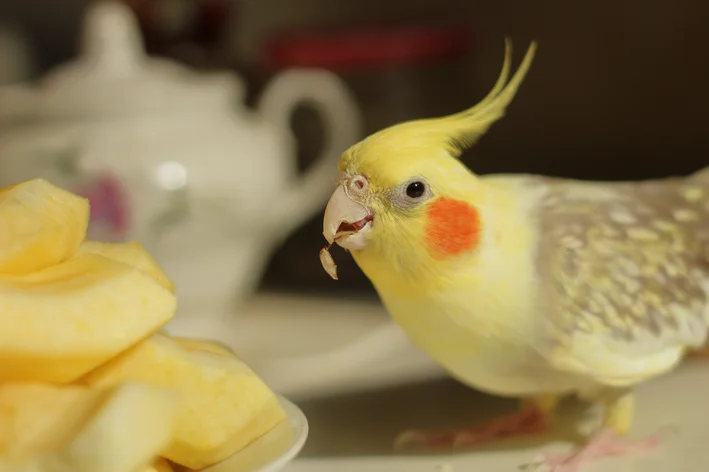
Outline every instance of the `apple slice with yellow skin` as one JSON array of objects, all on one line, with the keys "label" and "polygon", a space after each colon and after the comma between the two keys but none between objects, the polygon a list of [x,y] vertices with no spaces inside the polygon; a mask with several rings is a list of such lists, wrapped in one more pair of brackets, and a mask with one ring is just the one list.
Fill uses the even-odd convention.
[{"label": "apple slice with yellow skin", "polygon": [[217,341],[170,336],[170,338],[182,346],[182,347],[191,351],[203,351],[225,356],[234,357],[235,353],[227,346]]},{"label": "apple slice with yellow skin", "polygon": [[122,263],[94,254],[87,253],[31,274],[11,276],[0,274],[0,382],[22,380],[68,383],[87,373],[158,330],[172,318],[176,309],[176,297],[143,271]]},{"label": "apple slice with yellow skin", "polygon": [[207,350],[187,349],[164,334],[157,333],[86,376],[80,381],[89,385],[100,387],[132,380],[145,382],[172,389],[180,394],[181,401],[179,405],[172,442],[162,451],[160,455],[179,465],[198,470],[219,462],[239,451],[283,421],[286,415],[276,396],[264,382],[245,364],[234,356]]},{"label": "apple slice with yellow skin", "polygon": [[116,261],[124,263],[144,271],[155,279],[161,285],[170,291],[174,293],[175,288],[173,283],[150,253],[138,242],[112,243],[106,243],[88,240],[85,240],[80,246],[77,252],[77,255],[88,253],[97,254]]},{"label": "apple slice with yellow skin", "polygon": [[0,274],[24,274],[39,270],[62,262],[74,255],[85,237],[90,215],[90,209],[88,200],[58,187],[42,179],[35,179],[4,188],[0,193]]},{"label": "apple slice with yellow skin", "polygon": [[134,472],[145,468],[154,461],[158,453],[171,439],[178,399],[174,391],[146,384],[127,383],[106,389],[93,389],[85,386],[67,385],[63,386],[35,383],[8,383],[0,387],[0,471],[27,472]]}]

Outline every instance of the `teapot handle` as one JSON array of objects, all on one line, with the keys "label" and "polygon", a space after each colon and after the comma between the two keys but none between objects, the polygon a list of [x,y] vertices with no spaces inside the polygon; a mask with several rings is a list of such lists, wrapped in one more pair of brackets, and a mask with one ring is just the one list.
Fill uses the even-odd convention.
[{"label": "teapot handle", "polygon": [[354,97],[345,84],[338,76],[328,71],[319,69],[290,69],[281,73],[271,80],[261,96],[257,110],[268,120],[280,129],[289,129],[291,115],[299,104],[304,103],[311,104],[320,115],[325,129],[325,137],[321,152],[303,176],[297,179],[292,179],[288,187],[279,197],[279,203],[272,211],[272,224],[277,225],[278,233],[284,236],[288,234],[323,207],[333,189],[340,155],[360,138],[362,126],[361,113]]}]

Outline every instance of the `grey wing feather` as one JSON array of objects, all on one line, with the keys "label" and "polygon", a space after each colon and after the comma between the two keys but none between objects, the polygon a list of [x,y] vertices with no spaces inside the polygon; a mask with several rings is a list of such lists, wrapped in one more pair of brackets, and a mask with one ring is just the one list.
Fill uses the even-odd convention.
[{"label": "grey wing feather", "polygon": [[696,225],[705,224],[709,217],[709,211],[702,208],[703,201],[687,202],[681,180],[628,184],[588,184],[565,182],[550,185],[548,194],[539,204],[537,221],[541,232],[538,256],[538,271],[541,288],[539,308],[543,327],[540,350],[556,368],[589,377],[600,383],[612,386],[628,386],[669,370],[677,364],[687,348],[700,346],[706,341],[709,318],[709,259],[705,254],[706,242],[697,236]]}]

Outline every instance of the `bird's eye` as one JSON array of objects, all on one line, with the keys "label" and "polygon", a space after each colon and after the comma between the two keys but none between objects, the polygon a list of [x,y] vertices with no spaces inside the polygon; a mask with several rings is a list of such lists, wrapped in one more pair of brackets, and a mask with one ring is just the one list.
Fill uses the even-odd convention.
[{"label": "bird's eye", "polygon": [[411,209],[415,208],[432,197],[432,190],[431,185],[427,182],[425,178],[419,176],[402,183],[395,190],[391,197],[394,205],[401,209]]},{"label": "bird's eye", "polygon": [[419,181],[415,181],[411,183],[406,187],[406,194],[409,198],[416,199],[421,198],[425,194],[426,188],[424,183]]}]

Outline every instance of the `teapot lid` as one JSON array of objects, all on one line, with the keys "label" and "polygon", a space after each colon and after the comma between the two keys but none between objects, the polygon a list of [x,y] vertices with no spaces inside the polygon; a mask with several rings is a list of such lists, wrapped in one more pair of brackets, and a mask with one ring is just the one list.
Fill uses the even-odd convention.
[{"label": "teapot lid", "polygon": [[78,58],[53,70],[39,81],[35,100],[31,107],[35,115],[43,118],[113,116],[117,115],[186,112],[214,111],[220,109],[233,109],[239,100],[243,100],[244,84],[239,76],[230,72],[210,73],[198,73],[187,67],[170,60],[151,57],[145,52],[136,19],[129,7],[121,2],[111,0],[92,3],[84,17],[80,54]]}]

